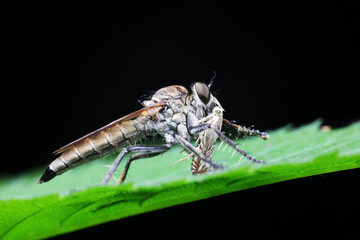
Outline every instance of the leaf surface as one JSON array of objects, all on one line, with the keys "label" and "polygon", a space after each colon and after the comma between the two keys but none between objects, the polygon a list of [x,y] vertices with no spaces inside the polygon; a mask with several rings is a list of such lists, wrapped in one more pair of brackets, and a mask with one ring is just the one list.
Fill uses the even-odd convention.
[{"label": "leaf surface", "polygon": [[[236,140],[240,147],[257,158],[266,161],[266,165],[253,164],[236,153],[232,158],[233,151],[229,152],[230,148],[223,145],[214,152],[213,159],[216,163],[223,164],[227,168],[212,173],[195,176],[191,176],[191,160],[187,160],[177,163],[173,168],[169,167],[177,160],[184,157],[181,153],[182,149],[178,146],[159,156],[135,161],[130,168],[125,184],[119,185],[114,181],[105,186],[100,183],[108,169],[103,165],[111,165],[116,153],[109,155],[77,168],[55,178],[51,181],[40,185],[36,184],[46,166],[9,178],[3,178],[0,182],[0,239],[38,239],[53,236],[113,220],[175,205],[254,187],[297,178],[360,167],[360,121],[347,127],[326,132],[320,130],[321,121],[317,121],[297,129],[286,127],[270,132],[270,139],[266,141],[256,138],[240,139]],[[116,175],[119,176],[127,159],[123,160]]]}]

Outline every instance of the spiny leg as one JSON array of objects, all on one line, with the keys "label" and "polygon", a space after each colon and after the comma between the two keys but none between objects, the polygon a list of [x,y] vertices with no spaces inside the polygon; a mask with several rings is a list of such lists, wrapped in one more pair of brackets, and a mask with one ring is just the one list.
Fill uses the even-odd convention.
[{"label": "spiny leg", "polygon": [[[160,153],[164,152],[170,149],[172,145],[171,143],[167,143],[167,144],[156,146],[145,146],[139,145],[135,146],[131,146],[124,149],[121,152],[115,160],[107,174],[103,180],[103,183],[108,183],[111,178],[126,153],[132,152],[136,152],[139,154],[134,154],[129,160],[127,164],[127,166],[125,166],[126,170],[124,173],[124,170],[121,178],[120,177],[120,181],[125,179],[129,166],[132,160],[143,158],[147,156],[153,156],[150,154]],[[140,154],[140,153],[144,153],[145,154]]]},{"label": "spiny leg", "polygon": [[114,173],[124,156],[129,151],[128,148],[126,148],[121,151],[121,152],[114,161],[112,165],[102,182],[105,184],[106,182],[107,184],[109,180],[110,180]]},{"label": "spiny leg", "polygon": [[269,135],[265,132],[261,132],[258,130],[256,130],[244,127],[230,122],[229,120],[223,119],[223,122],[232,127],[237,129],[237,131],[241,132],[247,135],[253,136],[256,135],[260,136],[263,140],[265,140],[269,139]]},{"label": "spiny leg", "polygon": [[205,156],[200,150],[196,148],[189,142],[185,139],[179,135],[175,133],[173,133],[174,138],[189,152],[194,154],[200,158],[203,161],[207,163],[212,167],[215,169],[222,169],[223,167],[223,166],[215,164],[212,161],[205,157]]},{"label": "spiny leg", "polygon": [[182,161],[187,160],[194,156],[194,153],[189,153],[191,154],[186,154],[186,157],[180,159],[174,162],[170,167],[171,168],[177,164],[177,163]]},{"label": "spiny leg", "polygon": [[260,164],[265,164],[265,162],[261,160],[259,160],[246,153],[244,150],[238,148],[234,142],[227,137],[220,131],[216,128],[213,127],[209,124],[205,124],[201,125],[195,126],[190,129],[191,134],[193,134],[204,130],[210,128],[216,132],[216,133],[222,141],[226,142],[227,144],[233,148],[238,152],[253,162],[262,163]]},{"label": "spiny leg", "polygon": [[158,155],[166,151],[165,149],[164,151],[149,153],[143,153],[141,152],[133,154],[129,159],[126,164],[124,168],[120,178],[118,182],[119,184],[125,181],[125,179],[127,175],[128,170],[132,161],[139,159],[146,158]]}]

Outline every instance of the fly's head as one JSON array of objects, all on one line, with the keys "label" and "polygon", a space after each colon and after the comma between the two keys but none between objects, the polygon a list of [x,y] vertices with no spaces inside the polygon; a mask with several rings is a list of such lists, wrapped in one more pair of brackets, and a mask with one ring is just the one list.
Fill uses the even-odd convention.
[{"label": "fly's head", "polygon": [[218,100],[211,94],[210,89],[211,83],[208,85],[205,84],[200,82],[196,82],[192,87],[193,98],[195,102],[194,107],[198,110],[202,110],[206,116],[207,115],[211,113],[212,113],[213,109],[216,107],[222,108]]}]

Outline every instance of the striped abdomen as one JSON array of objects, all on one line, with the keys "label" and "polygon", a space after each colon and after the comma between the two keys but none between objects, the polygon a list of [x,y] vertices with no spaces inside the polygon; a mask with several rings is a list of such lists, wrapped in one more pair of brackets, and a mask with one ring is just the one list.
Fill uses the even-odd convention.
[{"label": "striped abdomen", "polygon": [[48,181],[58,175],[70,169],[93,159],[97,156],[110,152],[115,149],[127,146],[133,144],[138,140],[145,137],[145,132],[150,130],[151,128],[148,117],[144,114],[139,116],[132,120],[117,122],[119,123],[114,122],[67,145],[53,153],[61,155],[53,161],[46,170],[39,182],[40,183]]}]

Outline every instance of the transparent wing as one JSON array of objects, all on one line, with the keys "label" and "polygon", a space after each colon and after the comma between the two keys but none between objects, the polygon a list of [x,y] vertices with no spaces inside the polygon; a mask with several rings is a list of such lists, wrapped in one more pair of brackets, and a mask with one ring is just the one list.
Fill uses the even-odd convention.
[{"label": "transparent wing", "polygon": [[116,124],[136,118],[146,111],[155,108],[161,108],[165,106],[165,103],[158,103],[149,107],[143,108],[118,119],[94,131],[70,143],[60,148],[52,153],[56,155],[59,154],[69,149],[75,144],[99,132],[103,130]]}]

